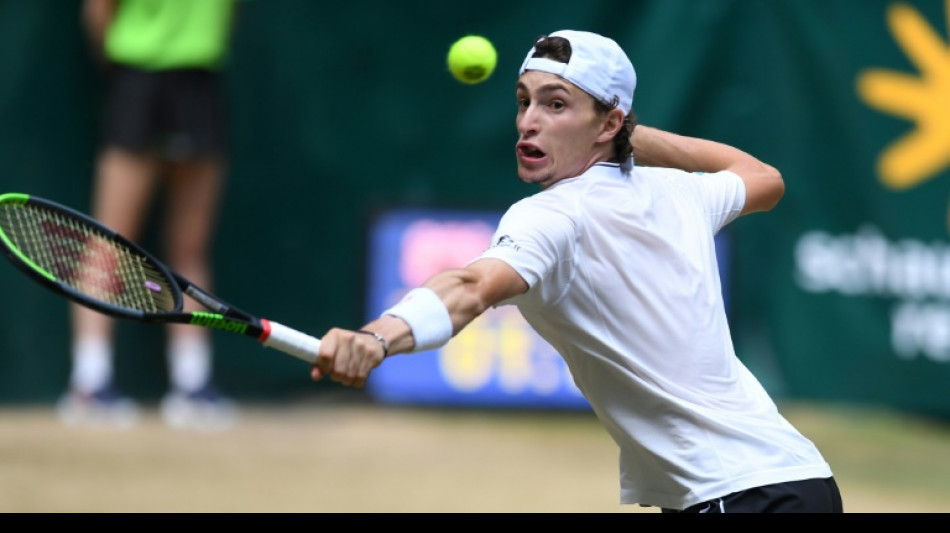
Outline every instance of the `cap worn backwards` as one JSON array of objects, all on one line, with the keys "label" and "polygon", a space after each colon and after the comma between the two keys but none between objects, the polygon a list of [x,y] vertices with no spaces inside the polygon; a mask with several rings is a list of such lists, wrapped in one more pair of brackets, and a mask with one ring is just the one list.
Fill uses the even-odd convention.
[{"label": "cap worn backwards", "polygon": [[617,107],[627,114],[631,111],[637,79],[632,63],[620,46],[613,40],[595,33],[571,30],[562,30],[551,33],[547,37],[562,37],[570,43],[572,52],[568,63],[563,63],[549,59],[532,57],[536,50],[534,47],[529,51],[519,71],[519,76],[529,70],[541,71],[557,75],[577,86],[598,100],[608,104],[617,101]]}]

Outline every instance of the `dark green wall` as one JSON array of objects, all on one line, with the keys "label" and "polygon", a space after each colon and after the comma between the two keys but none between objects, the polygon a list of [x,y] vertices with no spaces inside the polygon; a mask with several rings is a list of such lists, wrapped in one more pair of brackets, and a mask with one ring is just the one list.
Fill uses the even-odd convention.
[{"label": "dark green wall", "polygon": [[[947,167],[943,167],[914,190],[897,192],[881,184],[874,164],[882,150],[909,130],[913,123],[869,107],[855,92],[856,79],[866,68],[881,67],[914,74],[916,68],[886,24],[890,3],[882,0],[693,0],[482,2],[477,12],[467,4],[428,1],[327,3],[308,0],[247,0],[242,3],[229,73],[232,102],[232,167],[217,239],[217,292],[240,307],[319,335],[333,325],[356,326],[363,320],[365,235],[372,214],[388,206],[448,206],[499,209],[534,190],[515,179],[513,156],[516,71],[535,36],[558,29],[586,29],[610,35],[627,48],[641,78],[634,105],[641,122],[734,144],[782,169],[788,185],[787,197],[773,213],[740,219],[729,230],[734,243],[731,311],[740,355],[777,396],[885,404],[940,413],[950,413],[950,401],[934,392],[950,375],[939,355],[895,356],[890,317],[904,297],[805,290],[797,280],[800,238],[813,230],[846,235],[871,222],[892,240],[946,241]],[[0,190],[44,195],[82,209],[88,204],[102,86],[80,29],[77,0],[0,0]],[[66,303],[25,281],[12,267],[0,267],[0,402],[47,402],[61,393],[69,370]],[[216,337],[218,374],[225,387],[240,397],[277,398],[331,388],[310,383],[299,361],[223,333]],[[119,379],[139,396],[157,397],[165,388],[161,330],[125,323],[120,330]],[[450,42],[467,33],[481,33],[496,43],[499,66],[488,82],[472,86],[460,84],[448,74],[444,59]],[[934,1],[908,2],[947,44],[945,4]],[[161,216],[156,209],[148,242],[154,249]],[[944,297],[930,294],[933,306],[945,306]]]}]

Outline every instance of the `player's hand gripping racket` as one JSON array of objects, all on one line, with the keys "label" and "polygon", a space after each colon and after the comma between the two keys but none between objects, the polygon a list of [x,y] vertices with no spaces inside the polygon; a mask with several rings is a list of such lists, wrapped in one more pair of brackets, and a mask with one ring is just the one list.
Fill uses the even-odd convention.
[{"label": "player's hand gripping racket", "polygon": [[[293,355],[311,364],[315,362],[320,346],[319,339],[272,321],[256,317],[235,308],[183,278],[139,246],[88,216],[48,200],[24,194],[0,194],[0,249],[13,264],[37,282],[80,304],[114,317],[150,323],[182,323],[241,334],[255,338],[264,345]],[[183,293],[207,308],[210,312],[183,312]]]}]

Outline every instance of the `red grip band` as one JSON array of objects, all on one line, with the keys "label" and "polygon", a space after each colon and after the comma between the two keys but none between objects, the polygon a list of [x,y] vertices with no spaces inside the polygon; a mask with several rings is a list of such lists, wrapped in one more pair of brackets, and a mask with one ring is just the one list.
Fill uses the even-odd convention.
[{"label": "red grip band", "polygon": [[270,337],[271,333],[271,325],[269,321],[265,319],[261,319],[261,323],[262,331],[258,339],[259,342],[264,342]]}]

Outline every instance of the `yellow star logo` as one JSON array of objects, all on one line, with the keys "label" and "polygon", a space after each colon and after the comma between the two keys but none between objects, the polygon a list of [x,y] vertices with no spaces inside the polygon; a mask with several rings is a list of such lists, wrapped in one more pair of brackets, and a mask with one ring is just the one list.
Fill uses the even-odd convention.
[{"label": "yellow star logo", "polygon": [[[884,112],[909,119],[916,124],[915,129],[885,149],[878,162],[878,171],[881,181],[892,189],[903,190],[921,183],[950,166],[950,46],[917,10],[905,4],[899,3],[891,6],[887,13],[887,21],[894,38],[920,73],[919,77],[891,70],[877,68],[865,70],[857,79],[857,92],[867,104]],[[945,0],[948,23],[950,27],[950,0]]]}]

